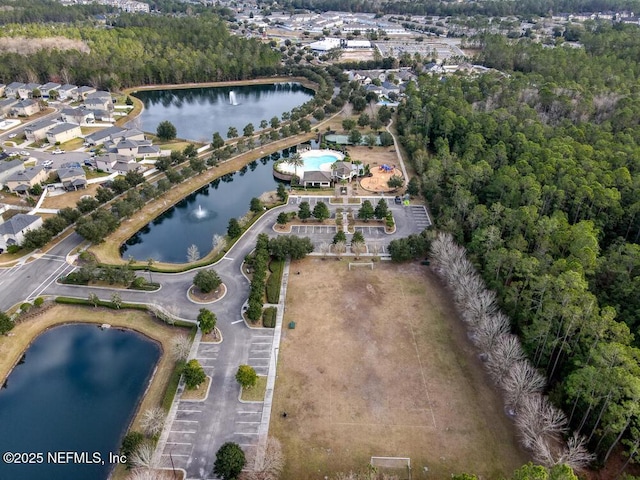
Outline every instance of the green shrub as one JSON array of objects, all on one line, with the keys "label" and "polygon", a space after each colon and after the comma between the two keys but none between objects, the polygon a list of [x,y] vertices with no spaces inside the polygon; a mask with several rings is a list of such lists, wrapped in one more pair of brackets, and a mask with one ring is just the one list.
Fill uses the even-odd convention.
[{"label": "green shrub", "polygon": [[276,323],[277,309],[276,307],[269,307],[264,310],[263,315],[263,326],[267,328],[274,328]]},{"label": "green shrub", "polygon": [[268,278],[266,284],[266,295],[267,303],[271,303],[276,304],[279,300],[280,290],[282,275],[284,267],[284,260],[274,260],[270,262],[269,268],[272,273]]},{"label": "green shrub", "polygon": [[7,253],[12,254],[17,253],[22,248],[18,245],[9,245],[7,248]]},{"label": "green shrub", "polygon": [[42,297],[38,297],[34,300],[33,305],[37,307],[41,307],[44,302],[44,300]]},{"label": "green shrub", "polygon": [[20,309],[21,311],[26,313],[27,312],[31,309],[32,305],[31,303],[25,302],[26,303],[21,304]]},{"label": "green shrub", "polygon": [[136,452],[145,439],[143,433],[135,431],[130,431],[124,438],[121,445],[120,449],[120,453],[128,459]]}]

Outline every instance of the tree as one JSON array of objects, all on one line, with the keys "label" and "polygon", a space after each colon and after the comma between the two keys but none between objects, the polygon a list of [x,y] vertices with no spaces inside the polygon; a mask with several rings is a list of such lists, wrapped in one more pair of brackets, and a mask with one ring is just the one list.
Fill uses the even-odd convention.
[{"label": "tree", "polygon": [[386,203],[385,199],[380,199],[377,204],[375,208],[374,213],[376,219],[380,220],[384,219],[387,215],[388,211],[389,212],[387,203]]},{"label": "tree", "polygon": [[88,296],[88,301],[96,307],[98,306],[100,301],[98,296],[94,293],[90,293]]},{"label": "tree", "polygon": [[202,269],[197,272],[194,278],[193,282],[194,286],[200,290],[201,292],[206,294],[215,290],[223,283],[216,271],[212,269]]},{"label": "tree", "polygon": [[14,327],[14,323],[9,316],[4,312],[0,312],[0,335],[3,335],[10,331]]},{"label": "tree", "polygon": [[342,126],[344,130],[348,132],[356,128],[356,121],[352,119],[348,118],[342,121]]},{"label": "tree", "polygon": [[232,217],[229,221],[227,230],[227,234],[231,239],[239,237],[242,233],[242,229],[237,219]]},{"label": "tree", "polygon": [[366,113],[362,113],[359,117],[357,122],[360,127],[364,127],[370,124],[371,120],[368,114]]},{"label": "tree", "polygon": [[184,361],[188,358],[191,348],[191,342],[190,338],[186,335],[179,335],[172,346],[172,354],[173,358],[177,361]]},{"label": "tree", "polygon": [[332,242],[333,246],[339,242],[344,242],[346,245],[346,235],[344,231],[340,230],[338,231],[337,231],[333,238]]},{"label": "tree", "polygon": [[262,130],[266,129],[268,127],[268,123],[267,120],[263,119],[260,123],[259,125]]},{"label": "tree", "polygon": [[246,463],[245,455],[241,448],[238,444],[231,442],[225,442],[216,453],[216,459],[214,463],[213,474],[219,477],[223,480],[236,480]]},{"label": "tree", "polygon": [[175,126],[171,122],[167,121],[163,121],[158,125],[157,129],[156,134],[159,139],[163,141],[167,141],[175,139],[177,135],[177,131]]},{"label": "tree", "polygon": [[353,145],[359,145],[362,139],[362,135],[360,131],[356,129],[352,129],[349,133],[348,138],[349,142]]},{"label": "tree", "polygon": [[227,138],[229,138],[229,139],[238,137],[238,132],[236,128],[234,127],[229,127],[227,134]]},{"label": "tree", "polygon": [[270,124],[271,128],[276,129],[280,126],[280,121],[278,117],[276,116],[275,116],[270,120]]},{"label": "tree", "polygon": [[197,149],[193,143],[189,143],[183,150],[183,154],[185,158],[190,159],[194,158],[198,155]]},{"label": "tree", "polygon": [[420,181],[417,176],[413,176],[409,181],[407,187],[407,193],[412,196],[416,196],[420,194]]},{"label": "tree", "polygon": [[205,162],[204,160],[200,158],[194,157],[189,160],[189,164],[190,168],[200,174],[206,169]]},{"label": "tree", "polygon": [[299,207],[298,216],[303,222],[310,218],[312,215],[309,203],[306,201],[300,203]]},{"label": "tree", "polygon": [[159,434],[163,428],[166,415],[165,411],[159,407],[153,407],[146,410],[143,415],[141,421],[141,426],[147,435],[153,436]]},{"label": "tree", "polygon": [[250,204],[250,211],[255,213],[259,213],[263,211],[264,207],[262,201],[258,198],[255,197],[251,199]]},{"label": "tree", "polygon": [[257,374],[254,368],[248,365],[239,365],[236,375],[236,379],[239,384],[244,388],[248,389],[254,387],[257,383]]},{"label": "tree", "polygon": [[212,149],[217,150],[224,146],[225,142],[223,138],[221,136],[219,132],[215,132],[213,135],[212,140]]},{"label": "tree", "polygon": [[243,134],[245,137],[249,137],[253,135],[254,131],[254,125],[251,123],[250,123],[246,125],[243,130]]},{"label": "tree", "polygon": [[295,174],[299,179],[302,176],[298,174],[298,168],[304,166],[304,161],[300,153],[297,152],[294,154],[288,159],[287,163],[293,166],[294,168]]},{"label": "tree", "polygon": [[330,217],[330,212],[328,206],[323,202],[317,202],[313,210],[313,217],[317,219],[320,222],[322,222]]},{"label": "tree", "polygon": [[122,305],[122,299],[120,295],[116,292],[114,292],[111,296],[111,302],[116,309],[120,309]]},{"label": "tree", "polygon": [[374,208],[369,200],[364,200],[361,207],[358,211],[357,216],[358,218],[363,220],[366,222],[373,218],[374,218],[375,212]]},{"label": "tree", "polygon": [[402,177],[396,175],[392,175],[387,182],[387,184],[390,188],[395,189],[402,187],[404,184]]},{"label": "tree", "polygon": [[214,331],[217,322],[217,318],[215,314],[209,310],[204,308],[200,308],[197,318],[198,323],[203,334],[208,334]]},{"label": "tree", "polygon": [[200,257],[200,253],[198,247],[194,244],[193,244],[188,247],[187,252],[187,259],[189,263],[196,262]]},{"label": "tree", "polygon": [[289,216],[286,212],[280,212],[276,220],[276,223],[279,225],[284,225],[288,222]]},{"label": "tree", "polygon": [[276,193],[278,197],[282,202],[286,202],[288,197],[284,184],[279,182],[277,186],[277,188]]},{"label": "tree", "polygon": [[394,144],[393,137],[389,132],[384,131],[379,134],[381,146],[385,147],[390,146]]},{"label": "tree", "polygon": [[200,364],[197,359],[191,359],[185,366],[182,373],[184,378],[187,389],[195,389],[201,385],[206,379],[206,375],[203,368]]}]

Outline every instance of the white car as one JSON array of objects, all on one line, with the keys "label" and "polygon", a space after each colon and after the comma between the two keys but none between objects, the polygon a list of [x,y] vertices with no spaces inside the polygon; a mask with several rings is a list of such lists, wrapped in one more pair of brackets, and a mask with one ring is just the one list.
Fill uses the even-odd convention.
[{"label": "white car", "polygon": [[65,151],[58,148],[54,150],[50,153],[55,154],[61,154],[65,153]]},{"label": "white car", "polygon": [[31,154],[27,151],[19,151],[18,154],[22,156],[28,156]]},{"label": "white car", "polygon": [[47,160],[42,163],[43,168],[44,167],[47,168],[52,166],[53,164],[54,163],[50,160]]},{"label": "white car", "polygon": [[13,139],[13,138],[17,137],[17,133],[13,133],[8,136],[9,139]]}]

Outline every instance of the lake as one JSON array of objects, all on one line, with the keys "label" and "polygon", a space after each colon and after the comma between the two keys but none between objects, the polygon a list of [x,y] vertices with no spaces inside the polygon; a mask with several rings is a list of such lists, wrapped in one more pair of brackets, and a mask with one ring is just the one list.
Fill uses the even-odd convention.
[{"label": "lake", "polygon": [[277,187],[277,182],[273,176],[273,162],[277,154],[253,162],[237,172],[223,176],[185,198],[148,224],[121,247],[121,253],[124,259],[131,257],[142,261],[152,258],[157,261],[176,263],[187,263],[187,250],[192,244],[197,246],[201,257],[206,255],[213,247],[213,235],[225,236],[230,218],[240,218],[249,211],[250,201],[253,197],[260,197],[265,191],[274,191]]},{"label": "lake", "polygon": [[[296,82],[279,82],[281,83],[225,87],[212,87],[140,91],[132,94],[143,102],[144,109],[140,116],[142,130],[154,133],[159,123],[168,119],[176,128],[178,137],[197,141],[210,142],[214,132],[218,132],[225,140],[229,127],[236,127],[240,136],[247,124],[252,123],[257,131],[261,120],[270,121],[273,116],[281,117],[282,113],[289,111],[313,98],[314,92]],[[231,104],[230,98],[234,100],[235,105]]]},{"label": "lake", "polygon": [[[134,332],[111,329],[102,330],[95,325],[73,324],[53,328],[43,333],[32,342],[21,362],[14,368],[0,392],[0,452],[42,452],[44,456],[42,464],[10,465],[0,461],[0,479],[59,480],[106,480],[112,467],[109,463],[109,453],[118,454],[121,442],[161,353],[160,346],[148,338]],[[48,457],[48,452],[87,452],[87,459],[92,462],[55,464]]]}]

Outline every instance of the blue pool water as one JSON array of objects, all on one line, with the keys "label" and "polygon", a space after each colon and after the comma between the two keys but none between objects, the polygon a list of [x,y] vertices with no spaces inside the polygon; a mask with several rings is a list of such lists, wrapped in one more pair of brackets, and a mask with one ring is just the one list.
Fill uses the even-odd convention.
[{"label": "blue pool water", "polygon": [[314,171],[321,170],[321,165],[329,163],[332,164],[339,160],[335,155],[326,154],[321,156],[307,157],[304,158],[304,171]]}]

